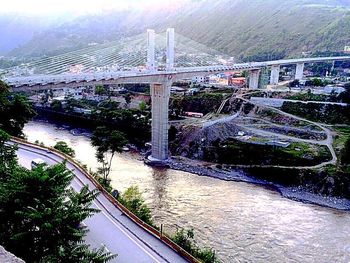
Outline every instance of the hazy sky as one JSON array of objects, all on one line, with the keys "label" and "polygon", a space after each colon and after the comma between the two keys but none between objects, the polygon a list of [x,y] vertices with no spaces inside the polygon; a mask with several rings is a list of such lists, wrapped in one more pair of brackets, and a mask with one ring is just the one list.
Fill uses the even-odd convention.
[{"label": "hazy sky", "polygon": [[0,0],[0,13],[18,13],[32,15],[58,14],[63,13],[85,14],[90,13],[98,13],[107,10],[124,9],[132,7],[135,8],[141,7],[142,8],[150,8],[161,5],[176,5],[185,0]]}]

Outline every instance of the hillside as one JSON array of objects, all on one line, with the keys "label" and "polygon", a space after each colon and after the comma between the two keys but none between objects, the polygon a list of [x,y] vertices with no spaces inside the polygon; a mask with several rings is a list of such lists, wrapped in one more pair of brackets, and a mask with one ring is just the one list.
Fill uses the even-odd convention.
[{"label": "hillside", "polygon": [[115,12],[98,16],[81,17],[63,25],[46,31],[36,35],[26,44],[13,50],[9,55],[16,56],[36,56],[56,54],[84,47],[91,42],[102,42],[116,40],[125,36],[130,36],[144,32],[148,28],[153,28],[159,31],[163,31],[168,27],[175,27],[176,32],[225,53],[244,60],[258,60],[270,58],[274,59],[291,56],[299,56],[302,51],[341,51],[345,45],[350,45],[350,0],[249,0],[220,0],[216,1],[206,0],[188,0],[187,4],[167,9],[161,8],[149,10],[132,10],[120,12]]},{"label": "hillside", "polygon": [[41,37],[40,33],[44,33],[47,29],[61,25],[66,21],[72,20],[68,17],[52,17],[34,16],[14,14],[12,13],[10,14],[0,14],[0,55],[3,55],[9,52],[14,48],[25,44],[32,39],[37,37]]}]

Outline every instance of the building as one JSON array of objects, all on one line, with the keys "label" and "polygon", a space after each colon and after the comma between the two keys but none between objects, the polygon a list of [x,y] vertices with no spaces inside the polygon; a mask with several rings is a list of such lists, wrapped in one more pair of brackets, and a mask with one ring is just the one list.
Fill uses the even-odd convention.
[{"label": "building", "polygon": [[204,76],[196,76],[198,77],[193,77],[192,80],[193,83],[204,83],[206,79]]}]

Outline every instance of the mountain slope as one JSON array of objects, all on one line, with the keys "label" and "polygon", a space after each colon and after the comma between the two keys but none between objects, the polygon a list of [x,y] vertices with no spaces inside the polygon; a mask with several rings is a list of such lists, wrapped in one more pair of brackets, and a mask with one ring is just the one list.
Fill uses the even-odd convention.
[{"label": "mountain slope", "polygon": [[151,10],[133,10],[80,18],[56,28],[37,35],[25,45],[9,53],[14,56],[40,56],[44,54],[56,54],[86,46],[90,42],[100,42],[109,41],[144,32],[148,28],[153,28],[160,32],[169,27],[175,27],[176,32],[224,53],[246,60],[274,59],[291,56],[299,56],[302,51],[337,51],[342,50],[344,46],[350,44],[350,0],[248,0],[219,0],[215,1],[207,0],[189,0],[186,4],[167,9],[161,8],[155,8]]}]

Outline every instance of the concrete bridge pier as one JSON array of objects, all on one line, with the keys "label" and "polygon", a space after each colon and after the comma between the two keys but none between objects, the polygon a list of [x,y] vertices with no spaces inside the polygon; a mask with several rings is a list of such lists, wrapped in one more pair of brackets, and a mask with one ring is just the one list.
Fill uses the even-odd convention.
[{"label": "concrete bridge pier", "polygon": [[296,69],[295,80],[302,80],[304,76],[304,68],[305,64],[303,63],[299,63],[296,65]]},{"label": "concrete bridge pier", "polygon": [[260,74],[261,70],[257,69],[256,69],[249,71],[249,89],[258,89],[259,87],[259,82]]},{"label": "concrete bridge pier", "polygon": [[280,65],[275,65],[271,67],[271,71],[270,82],[271,85],[276,85],[280,82],[279,81]]},{"label": "concrete bridge pier", "polygon": [[168,115],[169,101],[170,95],[171,83],[164,83],[160,84],[151,84],[152,112],[152,153],[149,160],[155,164],[160,163],[168,159],[168,128],[169,130]]}]

